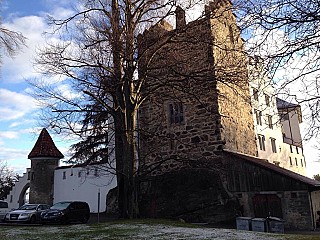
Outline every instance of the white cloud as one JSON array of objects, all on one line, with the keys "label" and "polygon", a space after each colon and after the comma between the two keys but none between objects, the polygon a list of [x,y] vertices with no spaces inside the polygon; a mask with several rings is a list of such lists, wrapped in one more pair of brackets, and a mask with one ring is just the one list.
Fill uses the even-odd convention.
[{"label": "white cloud", "polygon": [[19,133],[14,131],[3,131],[1,132],[0,130],[0,138],[14,139],[18,138]]},{"label": "white cloud", "polygon": [[8,167],[10,167],[14,168],[14,171],[20,173],[18,174],[25,172],[26,168],[30,166],[30,162],[27,158],[28,155],[31,150],[30,151],[18,149],[8,148],[0,147],[0,161],[4,161],[7,163]]},{"label": "white cloud", "polygon": [[58,41],[52,36],[46,39],[44,36],[44,32],[50,32],[50,28],[48,24],[46,19],[48,15],[53,16],[58,19],[67,17],[74,12],[70,9],[61,7],[59,5],[53,8],[51,13],[42,12],[41,15],[37,16],[32,15],[30,16],[16,17],[10,18],[10,20],[6,22],[6,21],[3,22],[3,26],[11,30],[22,33],[27,39],[26,42],[26,46],[22,48],[22,51],[13,59],[5,56],[3,60],[2,72],[3,80],[4,82],[13,83],[19,83],[25,81],[25,79],[32,79],[40,77],[40,73],[34,69],[33,65],[36,54],[36,50],[40,47],[45,45],[46,41]]},{"label": "white cloud", "polygon": [[25,116],[30,113],[37,108],[36,104],[34,100],[34,99],[29,96],[23,94],[0,88],[0,121],[3,120],[13,120],[18,119]]},{"label": "white cloud", "polygon": [[13,59],[6,57],[3,58],[2,75],[6,78],[2,79],[6,82],[18,83],[30,78],[38,77],[39,75],[33,68],[33,61],[36,47],[44,43],[44,39],[42,33],[47,27],[45,21],[42,17],[34,16],[28,16],[24,17],[16,18],[9,22],[4,22],[3,25],[8,28],[14,31],[20,32],[27,38],[26,43],[26,47],[23,47],[22,51]]}]

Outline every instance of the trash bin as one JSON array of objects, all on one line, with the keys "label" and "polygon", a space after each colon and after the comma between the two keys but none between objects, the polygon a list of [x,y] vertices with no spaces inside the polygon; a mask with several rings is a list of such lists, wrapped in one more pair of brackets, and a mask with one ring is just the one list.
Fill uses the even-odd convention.
[{"label": "trash bin", "polygon": [[267,218],[268,224],[268,232],[273,233],[284,233],[284,221],[282,219],[275,217],[269,217]]},{"label": "trash bin", "polygon": [[253,218],[251,221],[251,223],[252,231],[259,232],[265,232],[267,231],[266,220],[265,218]]},{"label": "trash bin", "polygon": [[237,217],[236,220],[237,230],[245,230],[250,231],[251,229],[251,219],[253,218],[249,217]]}]

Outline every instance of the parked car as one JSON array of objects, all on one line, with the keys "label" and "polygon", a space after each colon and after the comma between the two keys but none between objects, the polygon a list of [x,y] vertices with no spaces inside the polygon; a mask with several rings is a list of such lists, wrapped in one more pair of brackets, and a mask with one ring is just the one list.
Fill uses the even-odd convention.
[{"label": "parked car", "polygon": [[40,214],[44,211],[50,208],[50,206],[46,204],[25,204],[20,207],[6,214],[4,220],[6,222],[25,222],[34,223],[38,221],[40,221]]},{"label": "parked car", "polygon": [[8,203],[5,201],[0,201],[0,221],[3,221],[5,216],[9,211]]},{"label": "parked car", "polygon": [[87,223],[90,217],[90,209],[88,203],[84,202],[76,201],[63,201],[65,202],[60,202],[56,203],[49,209],[41,213],[41,221],[42,223],[53,222],[63,223],[64,224],[72,222],[78,222]]}]

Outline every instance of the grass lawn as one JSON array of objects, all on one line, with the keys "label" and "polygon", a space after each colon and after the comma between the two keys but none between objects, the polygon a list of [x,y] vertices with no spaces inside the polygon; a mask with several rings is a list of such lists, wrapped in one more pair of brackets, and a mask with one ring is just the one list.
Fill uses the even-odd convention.
[{"label": "grass lawn", "polygon": [[311,240],[320,239],[320,235],[299,235],[260,233],[243,231],[239,231],[232,229],[227,229],[209,228],[165,220],[136,220],[132,221],[116,221],[97,224],[82,224],[64,225],[20,226],[14,226],[0,225],[0,240],[63,240],[67,239],[82,240],[118,240],[122,239],[149,240],[177,239],[181,240],[186,239],[232,239],[236,240],[241,239],[245,240],[254,239],[265,240],[263,239],[281,240]]}]

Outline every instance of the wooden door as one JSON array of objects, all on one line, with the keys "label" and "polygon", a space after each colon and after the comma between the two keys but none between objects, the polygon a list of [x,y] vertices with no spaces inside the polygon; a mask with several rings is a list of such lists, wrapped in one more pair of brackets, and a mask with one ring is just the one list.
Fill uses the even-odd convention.
[{"label": "wooden door", "polygon": [[265,218],[269,216],[281,218],[283,218],[282,211],[281,200],[277,195],[273,194],[259,194],[254,196],[252,200],[253,202],[255,217],[261,218]]}]

